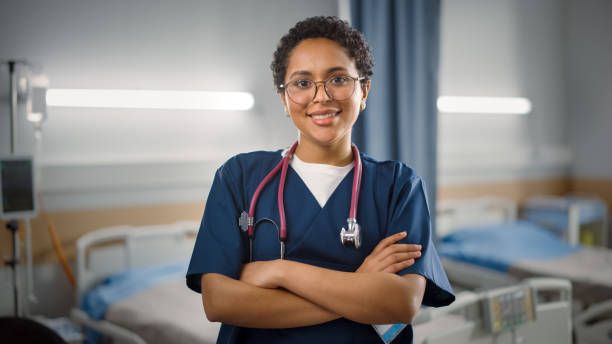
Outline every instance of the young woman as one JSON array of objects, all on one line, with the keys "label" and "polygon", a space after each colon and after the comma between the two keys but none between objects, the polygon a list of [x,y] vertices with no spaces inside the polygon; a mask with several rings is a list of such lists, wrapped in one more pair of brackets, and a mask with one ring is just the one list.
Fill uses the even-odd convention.
[{"label": "young woman", "polygon": [[[351,143],[351,130],[361,110],[365,109],[373,63],[369,47],[361,34],[336,17],[312,17],[298,23],[280,40],[271,66],[276,87],[287,114],[298,129],[298,141],[288,150],[240,154],[230,159],[217,171],[208,199],[187,275],[187,286],[202,294],[205,313],[209,320],[223,322],[218,343],[376,343],[381,341],[371,324],[410,323],[422,304],[437,306],[450,304],[454,298],[430,237],[430,220],[422,182],[411,168],[398,161],[378,161],[358,151]],[[413,338],[409,325],[392,342],[409,343]]]}]

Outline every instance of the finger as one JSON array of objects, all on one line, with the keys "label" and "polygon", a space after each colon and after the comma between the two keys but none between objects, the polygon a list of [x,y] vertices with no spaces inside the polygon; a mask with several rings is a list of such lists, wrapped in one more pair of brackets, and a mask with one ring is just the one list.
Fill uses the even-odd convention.
[{"label": "finger", "polygon": [[370,262],[383,267],[383,268],[394,262],[385,261],[391,256],[395,254],[402,253],[419,252],[418,256],[414,256],[413,258],[420,257],[420,252],[421,245],[411,244],[393,244],[386,247],[380,251],[371,254],[368,258]]},{"label": "finger", "polygon": [[402,239],[406,236],[406,232],[404,231],[405,232],[400,232],[387,237],[380,241],[379,243],[372,252],[372,254],[375,254],[381,251],[390,245]]},{"label": "finger", "polygon": [[421,251],[422,247],[421,245],[415,244],[394,244],[389,246],[388,245],[385,249],[388,253],[389,254],[403,252],[412,252]]},{"label": "finger", "polygon": [[396,273],[411,266],[415,263],[415,259],[408,259],[410,260],[405,260],[401,262],[396,263],[389,266],[384,270],[385,272]]},{"label": "finger", "polygon": [[409,260],[413,260],[419,258],[422,254],[418,251],[414,252],[406,252],[396,253],[391,255],[387,257],[381,262],[383,267],[385,268],[391,265],[404,261]]},{"label": "finger", "polygon": [[406,232],[400,232],[395,234],[394,234],[387,237],[380,241],[378,245],[375,248],[372,253],[377,253],[381,251],[385,248],[402,239],[406,236]]},{"label": "finger", "polygon": [[415,259],[421,257],[421,252],[419,251],[413,251],[411,252],[403,252],[394,254],[389,257],[390,260],[394,263],[410,259]]},{"label": "finger", "polygon": [[385,259],[389,256],[398,253],[416,252],[420,252],[420,245],[406,244],[395,244],[388,246],[379,252],[371,255],[371,259],[377,261],[381,261]]},{"label": "finger", "polygon": [[392,245],[383,250],[379,254],[372,258],[373,261],[378,262],[382,266],[386,268],[389,265],[401,261],[401,260],[418,258],[422,255],[420,250],[415,250],[415,245]]}]

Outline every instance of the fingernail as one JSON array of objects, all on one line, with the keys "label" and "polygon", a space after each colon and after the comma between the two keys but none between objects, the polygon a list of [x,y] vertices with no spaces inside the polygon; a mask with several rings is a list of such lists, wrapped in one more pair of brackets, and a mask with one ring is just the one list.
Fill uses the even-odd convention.
[{"label": "fingernail", "polygon": [[402,234],[400,235],[405,236],[407,234],[406,231],[404,231],[400,233]]}]

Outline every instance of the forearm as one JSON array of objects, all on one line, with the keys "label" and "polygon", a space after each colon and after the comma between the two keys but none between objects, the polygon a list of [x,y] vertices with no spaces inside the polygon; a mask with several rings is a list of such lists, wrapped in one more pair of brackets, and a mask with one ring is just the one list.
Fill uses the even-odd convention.
[{"label": "forearm", "polygon": [[205,274],[202,278],[202,293],[204,309],[209,320],[245,327],[262,328],[287,328],[314,325],[337,319],[339,316],[303,298],[285,290],[261,288],[218,274]]},{"label": "forearm", "polygon": [[423,277],[416,275],[401,277],[395,274],[379,272],[369,273],[360,273],[342,272],[320,268],[292,261],[277,261],[280,265],[278,285],[310,301],[356,322],[371,324],[394,323],[407,323],[411,322],[420,306],[425,288],[425,281]]}]

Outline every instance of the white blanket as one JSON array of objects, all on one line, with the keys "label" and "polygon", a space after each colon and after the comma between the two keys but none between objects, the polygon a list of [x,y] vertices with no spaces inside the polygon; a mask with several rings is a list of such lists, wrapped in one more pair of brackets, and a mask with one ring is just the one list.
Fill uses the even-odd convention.
[{"label": "white blanket", "polygon": [[574,253],[565,256],[561,258],[546,260],[525,260],[515,264],[510,269],[510,274],[521,278],[537,276],[549,276],[569,279],[572,283],[573,293],[574,298],[588,304],[600,302],[606,300],[612,299],[612,250],[610,249],[591,247],[583,247]]},{"label": "white blanket", "polygon": [[105,319],[138,334],[148,343],[152,344],[159,343],[194,343],[203,344],[216,342],[220,324],[210,322],[206,319],[203,309],[201,295],[190,290],[186,287],[184,279],[165,283],[146,290],[126,299],[119,301],[108,308]]}]

